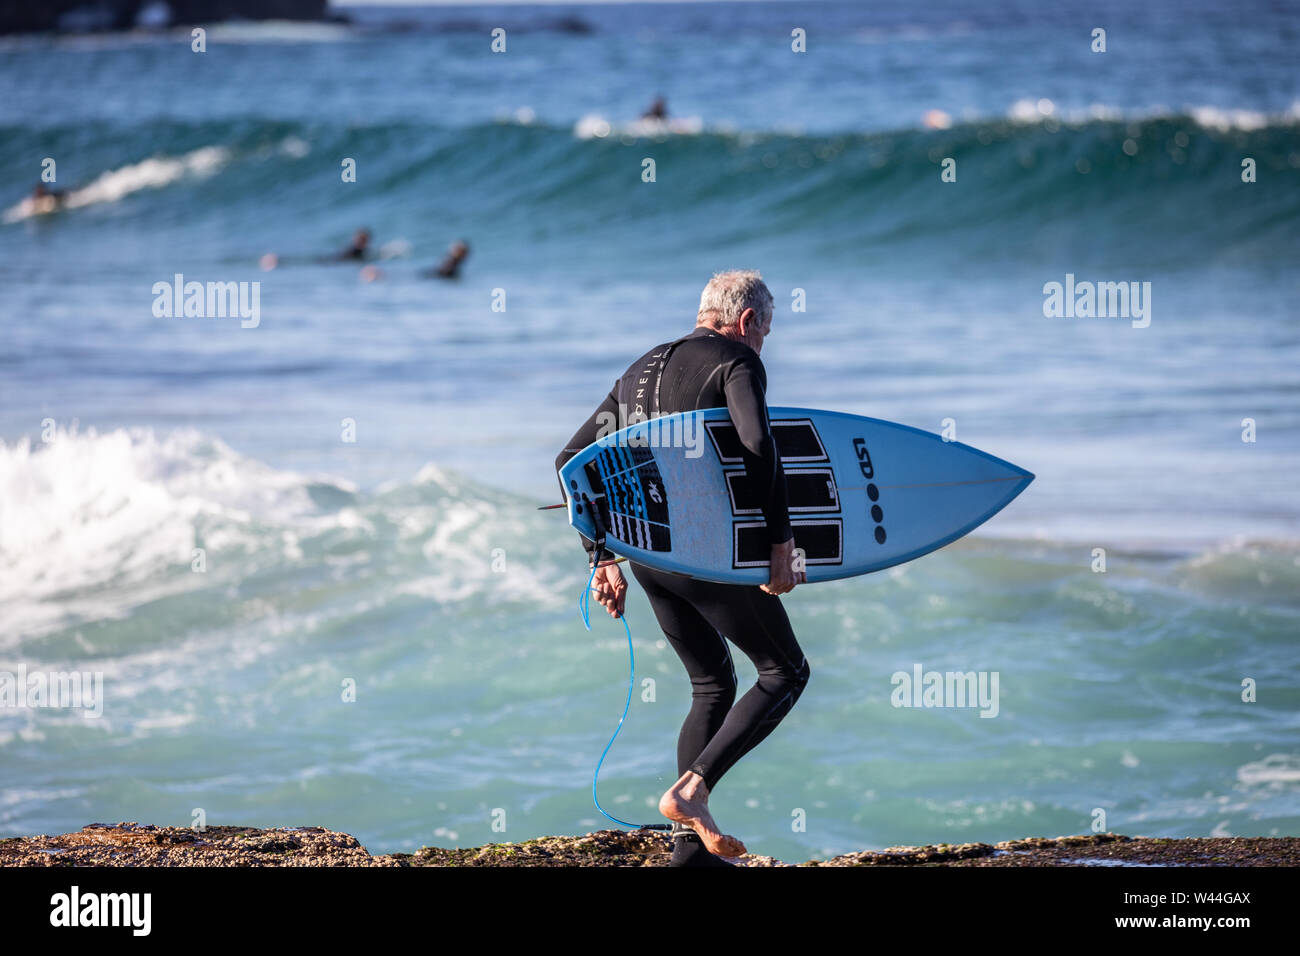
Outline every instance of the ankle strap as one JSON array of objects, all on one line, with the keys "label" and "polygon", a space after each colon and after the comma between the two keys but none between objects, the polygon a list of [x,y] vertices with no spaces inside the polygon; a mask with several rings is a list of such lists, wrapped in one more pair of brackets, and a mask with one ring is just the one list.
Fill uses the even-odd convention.
[{"label": "ankle strap", "polygon": [[674,822],[670,834],[672,839],[683,839],[692,840],[698,842],[698,836],[692,828],[678,822]]}]

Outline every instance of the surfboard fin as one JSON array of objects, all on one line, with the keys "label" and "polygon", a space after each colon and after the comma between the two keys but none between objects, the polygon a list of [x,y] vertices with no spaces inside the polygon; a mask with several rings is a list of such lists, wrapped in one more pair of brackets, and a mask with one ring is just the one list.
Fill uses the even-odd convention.
[{"label": "surfboard fin", "polygon": [[[567,508],[569,502],[564,502],[556,504],[543,506],[539,506],[536,510],[552,510],[564,508]],[[606,498],[604,493],[600,493],[589,496],[584,495],[583,497],[589,500],[597,500]]]}]

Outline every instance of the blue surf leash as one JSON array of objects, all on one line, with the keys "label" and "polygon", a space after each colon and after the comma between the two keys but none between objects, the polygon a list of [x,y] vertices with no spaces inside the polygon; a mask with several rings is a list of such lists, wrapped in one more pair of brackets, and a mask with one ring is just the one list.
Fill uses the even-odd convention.
[{"label": "blue surf leash", "polygon": [[[625,613],[619,618],[625,629],[629,652],[629,682],[628,693],[624,708],[616,729],[601,754],[594,772],[592,790],[593,800],[599,812],[614,823],[634,829],[671,830],[670,824],[637,824],[624,821],[607,812],[600,804],[597,791],[599,773],[604,760],[622,727],[629,711],[635,684],[635,663],[632,639]],[[591,631],[589,612],[589,598],[598,562],[593,560],[591,572],[586,587],[579,600],[579,609],[580,615],[587,630]]]}]

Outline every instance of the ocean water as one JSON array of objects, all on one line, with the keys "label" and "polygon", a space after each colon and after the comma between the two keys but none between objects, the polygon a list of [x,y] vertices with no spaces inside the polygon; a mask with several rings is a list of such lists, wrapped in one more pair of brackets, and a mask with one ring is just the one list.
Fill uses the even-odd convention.
[{"label": "ocean water", "polygon": [[[201,55],[179,34],[0,40],[0,322],[0,670],[101,672],[104,712],[0,707],[0,832],[62,832],[96,820],[188,824],[330,825],[379,852],[587,831],[603,824],[591,801],[591,773],[627,695],[627,642],[615,621],[578,619],[584,555],[558,512],[554,454],[635,355],[690,328],[703,282],[722,267],[760,267],[778,303],[765,354],[772,403],[830,407],[940,430],[1037,473],[1029,490],[969,539],[885,573],[798,589],[785,600],[814,672],[807,692],[779,730],[726,777],[713,802],[720,821],[757,851],[796,860],[868,847],[1086,832],[1101,809],[1108,829],[1159,836],[1295,834],[1300,828],[1300,552],[1297,270],[1300,253],[1300,11],[1267,3],[945,3],[918,5],[799,3],[361,9],[354,24],[214,26]],[[628,606],[639,690],[601,776],[601,800],[614,815],[647,822],[674,773],[674,743],[690,688],[635,585]],[[260,283],[260,319],[155,317],[153,285],[185,280]],[[998,673],[999,709],[894,707],[892,674],[924,670]],[[1149,282],[1149,320],[1045,317],[1044,283]],[[379,275],[319,262],[362,225],[374,230]],[[49,156],[69,208],[35,216],[22,203]],[[461,236],[473,251],[457,283],[419,278]],[[676,126],[658,131],[636,121],[655,94],[665,95]],[[505,55],[487,48],[496,26],[508,30]],[[807,30],[808,53],[789,51],[793,28]],[[1093,28],[1107,29],[1107,53],[1090,52]]]}]

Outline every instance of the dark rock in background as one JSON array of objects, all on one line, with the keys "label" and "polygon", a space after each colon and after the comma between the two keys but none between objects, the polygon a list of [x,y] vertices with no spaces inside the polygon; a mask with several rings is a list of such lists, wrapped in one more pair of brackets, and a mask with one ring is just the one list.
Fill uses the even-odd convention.
[{"label": "dark rock in background", "polygon": [[0,0],[0,34],[40,32],[89,32],[111,30],[128,30],[138,26],[156,28],[218,22],[226,20],[283,20],[316,21],[336,18],[327,13],[327,0],[46,0],[37,4],[26,0]]}]

